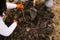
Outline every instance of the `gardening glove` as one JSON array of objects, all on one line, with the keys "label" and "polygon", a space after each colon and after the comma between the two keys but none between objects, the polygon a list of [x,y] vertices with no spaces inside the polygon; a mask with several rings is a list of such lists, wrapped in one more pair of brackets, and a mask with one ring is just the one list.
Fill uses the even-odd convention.
[{"label": "gardening glove", "polygon": [[23,9],[24,9],[24,5],[22,4],[17,4],[16,8]]},{"label": "gardening glove", "polygon": [[18,25],[18,21],[14,19],[13,22],[16,22]]}]

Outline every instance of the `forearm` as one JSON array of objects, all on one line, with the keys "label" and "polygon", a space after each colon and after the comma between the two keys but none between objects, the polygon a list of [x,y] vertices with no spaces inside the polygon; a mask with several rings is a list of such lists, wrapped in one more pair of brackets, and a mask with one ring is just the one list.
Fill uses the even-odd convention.
[{"label": "forearm", "polygon": [[19,4],[9,3],[7,1],[6,5],[8,10],[9,9],[17,8],[20,9],[24,9],[24,5],[23,4]]},{"label": "forearm", "polygon": [[1,25],[4,26],[0,28],[0,34],[4,36],[10,36],[13,32],[17,25],[17,23],[15,21],[13,24],[12,23],[10,27],[9,25],[9,29],[5,24]]},{"label": "forearm", "polygon": [[8,30],[11,32],[9,32],[11,35],[17,26],[17,23],[15,21],[11,26],[9,26]]},{"label": "forearm", "polygon": [[8,3],[7,1],[6,5],[8,10],[9,9],[16,8],[17,5],[12,3]]}]

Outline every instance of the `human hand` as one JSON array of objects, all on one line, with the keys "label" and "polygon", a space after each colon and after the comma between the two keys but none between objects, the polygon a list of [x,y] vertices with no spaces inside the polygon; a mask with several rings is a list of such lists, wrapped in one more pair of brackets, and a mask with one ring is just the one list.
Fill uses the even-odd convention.
[{"label": "human hand", "polygon": [[22,4],[17,4],[16,8],[23,9],[24,9],[24,5]]},{"label": "human hand", "polygon": [[18,21],[14,19],[13,22],[16,22],[18,25]]}]

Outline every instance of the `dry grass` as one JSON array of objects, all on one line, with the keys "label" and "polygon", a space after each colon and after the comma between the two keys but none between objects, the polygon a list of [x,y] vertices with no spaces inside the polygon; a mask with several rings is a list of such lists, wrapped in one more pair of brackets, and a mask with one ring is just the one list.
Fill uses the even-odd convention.
[{"label": "dry grass", "polygon": [[55,28],[54,35],[54,40],[60,40],[60,0],[54,0],[54,8],[53,6],[52,11],[55,15],[54,19],[52,20],[54,20],[54,24],[53,24]]}]

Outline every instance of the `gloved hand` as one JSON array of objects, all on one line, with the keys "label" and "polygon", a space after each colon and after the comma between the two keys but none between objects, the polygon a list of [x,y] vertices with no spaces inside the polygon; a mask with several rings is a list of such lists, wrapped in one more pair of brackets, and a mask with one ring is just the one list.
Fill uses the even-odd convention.
[{"label": "gloved hand", "polygon": [[14,19],[13,22],[16,22],[18,25],[18,21]]},{"label": "gloved hand", "polygon": [[23,9],[24,9],[24,5],[22,4],[17,4],[16,8]]}]

